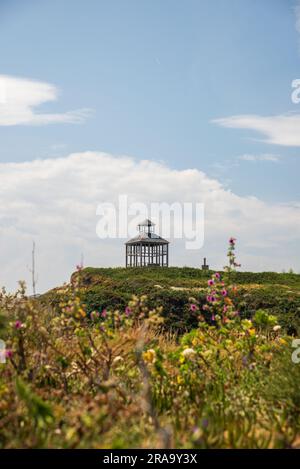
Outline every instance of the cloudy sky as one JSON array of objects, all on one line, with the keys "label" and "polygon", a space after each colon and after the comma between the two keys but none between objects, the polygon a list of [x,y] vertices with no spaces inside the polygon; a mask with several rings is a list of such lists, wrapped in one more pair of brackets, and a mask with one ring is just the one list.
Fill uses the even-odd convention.
[{"label": "cloudy sky", "polygon": [[292,102],[292,92],[298,98],[296,79],[300,80],[300,3],[296,0],[109,0],[0,0],[0,257],[1,261],[0,284],[13,291],[19,279],[25,279],[30,286],[30,261],[32,241],[36,243],[38,290],[42,291],[66,281],[83,255],[85,265],[97,266],[124,265],[123,239],[99,239],[96,233],[98,204],[110,202],[116,203],[120,194],[126,194],[131,202],[199,202],[205,204],[205,234],[203,247],[195,251],[187,250],[184,241],[172,240],[170,264],[200,266],[205,255],[213,268],[221,268],[225,263],[227,238],[232,235],[238,238],[239,257],[243,270],[300,270],[300,102]]}]

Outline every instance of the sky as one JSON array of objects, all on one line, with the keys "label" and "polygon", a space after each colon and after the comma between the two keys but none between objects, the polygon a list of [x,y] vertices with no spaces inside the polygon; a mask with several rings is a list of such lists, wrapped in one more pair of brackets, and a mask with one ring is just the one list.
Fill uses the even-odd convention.
[{"label": "sky", "polygon": [[0,284],[13,291],[19,279],[25,279],[30,286],[30,261],[32,241],[36,242],[37,289],[42,292],[67,280],[83,255],[85,265],[99,266],[124,265],[123,239],[98,239],[96,206],[104,202],[117,203],[118,194],[127,194],[132,202],[198,202],[205,204],[205,234],[203,247],[197,251],[187,250],[183,241],[175,240],[170,245],[170,264],[200,266],[205,255],[213,268],[220,269],[226,261],[226,244],[229,236],[237,237],[239,255],[243,270],[300,270],[300,102],[292,101],[292,82],[300,78],[300,3],[296,0],[125,0],[0,0],[0,257],[2,261]]}]

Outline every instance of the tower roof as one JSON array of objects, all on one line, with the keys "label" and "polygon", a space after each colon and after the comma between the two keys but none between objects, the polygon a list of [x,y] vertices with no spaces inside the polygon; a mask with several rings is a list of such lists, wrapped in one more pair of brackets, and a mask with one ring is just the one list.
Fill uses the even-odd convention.
[{"label": "tower roof", "polygon": [[145,220],[139,223],[138,226],[155,226],[155,222],[154,224],[150,219],[145,219]]},{"label": "tower roof", "polygon": [[151,244],[155,243],[160,244],[169,244],[169,241],[166,240],[158,235],[154,233],[141,232],[138,235],[131,239],[126,242],[125,244],[146,243],[151,243]]},{"label": "tower roof", "polygon": [[[138,224],[139,233],[133,238],[129,240],[125,243],[126,245],[131,244],[169,244],[169,241],[166,240],[160,236],[154,233],[153,228],[156,225],[149,219],[145,219],[144,221]],[[148,227],[148,229],[141,229],[141,227]]]}]

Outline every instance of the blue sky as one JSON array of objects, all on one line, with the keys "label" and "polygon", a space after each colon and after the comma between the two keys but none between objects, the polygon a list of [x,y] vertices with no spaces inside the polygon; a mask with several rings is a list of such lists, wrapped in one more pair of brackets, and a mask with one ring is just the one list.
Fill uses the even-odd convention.
[{"label": "blue sky", "polygon": [[[291,81],[300,77],[300,34],[296,27],[296,0],[131,0],[43,0],[0,0],[0,74],[54,85],[60,93],[52,102],[45,100],[35,109],[35,113],[58,114],[79,110],[83,113],[79,123],[70,122],[35,125],[0,125],[0,162],[5,164],[61,157],[80,152],[105,152],[111,155],[128,155],[138,160],[162,161],[170,168],[180,170],[195,168],[221,183],[224,187],[240,197],[254,196],[269,204],[299,203],[300,144],[275,144],[277,136],[264,135],[258,131],[253,116],[267,117],[300,114],[300,106],[291,102]],[[227,121],[231,116],[252,116],[245,128],[238,122]]]},{"label": "blue sky", "polygon": [[[3,16],[0,25],[0,55],[1,73],[53,83],[59,88],[61,94],[58,102],[41,106],[40,110],[91,108],[95,112],[82,126],[55,125],[36,128],[20,127],[0,128],[0,161],[17,161],[50,156],[73,151],[98,150],[144,158],[163,160],[176,168],[193,167],[199,168],[230,183],[231,188],[241,194],[254,194],[268,199],[287,200],[299,198],[299,186],[296,174],[300,169],[299,149],[278,147],[255,141],[258,135],[253,132],[218,128],[210,122],[214,118],[238,114],[272,115],[297,110],[297,106],[291,102],[291,81],[300,75],[299,40],[295,26],[294,1],[280,0],[231,0],[178,2],[171,0],[83,1],[73,0],[29,1],[1,1]],[[284,159],[278,165],[269,163],[230,165],[229,161],[245,154],[275,153]],[[227,169],[215,167],[214,163],[225,165]]]}]

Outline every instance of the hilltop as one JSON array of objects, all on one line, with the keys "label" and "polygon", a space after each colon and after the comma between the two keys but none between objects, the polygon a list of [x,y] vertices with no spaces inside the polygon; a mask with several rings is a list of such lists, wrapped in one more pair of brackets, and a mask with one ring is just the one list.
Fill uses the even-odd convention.
[{"label": "hilltop", "polygon": [[[204,304],[205,300],[205,289],[212,272],[188,267],[150,268],[94,268],[88,267],[79,272],[74,272],[71,277],[71,282],[80,275],[82,298],[89,313],[106,309],[124,309],[133,296],[147,295],[147,300],[149,307],[162,306],[167,326],[173,329],[185,330],[197,326],[197,315],[191,313],[188,307],[189,299],[194,296]],[[247,272],[232,272],[230,281],[238,286],[237,298],[240,312],[245,317],[249,318],[259,309],[264,309],[278,317],[281,324],[290,333],[300,332],[300,275],[292,273],[283,273],[265,272],[261,273]],[[41,296],[41,301],[55,305],[59,300],[56,288]]]}]

